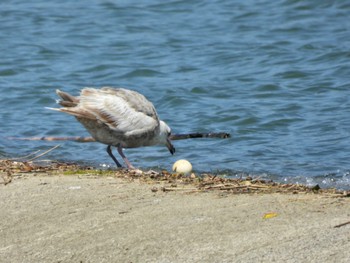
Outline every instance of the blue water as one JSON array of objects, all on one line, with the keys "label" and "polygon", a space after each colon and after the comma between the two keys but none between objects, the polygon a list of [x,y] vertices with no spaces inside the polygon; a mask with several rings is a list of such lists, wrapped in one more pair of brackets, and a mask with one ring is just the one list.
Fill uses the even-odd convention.
[{"label": "blue water", "polygon": [[154,103],[161,118],[168,123],[174,133],[230,131],[232,138],[227,140],[201,139],[174,142],[177,152],[172,157],[165,147],[153,147],[125,150],[126,154],[134,165],[143,168],[171,168],[173,161],[184,158],[190,160],[197,172],[207,171],[229,176],[239,176],[243,173],[286,182],[296,182],[350,189],[350,179],[350,5],[348,1],[249,0],[243,1],[218,0],[214,1],[92,1],[37,1],[3,0],[0,4],[0,121],[0,158],[21,156],[61,144],[59,148],[46,155],[46,159],[69,160],[97,165],[114,165],[106,154],[104,145],[96,143],[21,141],[7,140],[8,136],[28,137],[33,136],[88,136],[87,132],[73,117],[44,109],[44,107],[55,107],[55,88],[77,94],[82,87],[119,86],[140,91]]}]

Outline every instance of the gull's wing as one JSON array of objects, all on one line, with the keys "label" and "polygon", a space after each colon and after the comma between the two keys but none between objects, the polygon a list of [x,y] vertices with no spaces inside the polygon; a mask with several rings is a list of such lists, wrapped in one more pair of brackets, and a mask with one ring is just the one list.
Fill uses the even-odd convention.
[{"label": "gull's wing", "polygon": [[78,104],[74,107],[66,107],[57,110],[71,114],[79,118],[84,118],[98,121],[107,125],[114,132],[123,134],[126,136],[130,136],[153,132],[159,128],[159,120],[153,104],[147,100],[144,96],[134,91],[124,89],[104,88],[101,89],[85,88],[81,91]]}]

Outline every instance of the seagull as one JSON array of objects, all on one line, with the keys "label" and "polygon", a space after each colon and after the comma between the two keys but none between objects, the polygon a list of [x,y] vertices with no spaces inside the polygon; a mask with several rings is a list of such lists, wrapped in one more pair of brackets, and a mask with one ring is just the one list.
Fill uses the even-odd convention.
[{"label": "seagull", "polygon": [[122,166],[113,154],[111,147],[115,146],[128,168],[129,169],[135,169],[123,153],[123,148],[133,148],[156,145],[166,145],[171,154],[175,154],[175,149],[170,140],[171,130],[165,122],[160,120],[153,104],[149,101],[141,94],[135,91],[122,88],[103,87],[98,89],[88,87],[81,90],[80,96],[76,97],[60,90],[55,91],[62,98],[56,102],[63,108],[47,108],[75,116],[78,121],[82,124],[96,141],[108,145],[106,151],[119,168]]}]

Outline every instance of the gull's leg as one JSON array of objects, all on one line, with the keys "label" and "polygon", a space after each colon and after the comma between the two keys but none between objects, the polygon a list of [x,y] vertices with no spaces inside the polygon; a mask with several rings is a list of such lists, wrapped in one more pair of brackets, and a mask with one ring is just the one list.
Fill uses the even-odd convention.
[{"label": "gull's leg", "polygon": [[117,167],[122,167],[122,166],[118,161],[112,153],[111,146],[112,145],[108,145],[107,148],[107,152],[111,158],[112,158],[115,163],[116,163]]},{"label": "gull's leg", "polygon": [[118,152],[123,159],[129,169],[135,169],[131,163],[129,161],[124,154],[121,146],[119,144],[117,148]]}]

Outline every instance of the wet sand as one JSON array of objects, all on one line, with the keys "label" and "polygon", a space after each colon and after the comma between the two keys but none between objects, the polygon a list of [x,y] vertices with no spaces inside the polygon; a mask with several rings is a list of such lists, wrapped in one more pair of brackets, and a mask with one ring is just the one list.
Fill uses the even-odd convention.
[{"label": "wet sand", "polygon": [[[348,262],[350,255],[350,224],[335,228],[335,226],[350,220],[350,199],[314,194],[232,194],[221,191],[203,192],[174,191],[168,192],[159,191],[161,184],[150,184],[136,180],[111,177],[102,177],[50,175],[24,176],[16,178],[9,184],[0,186],[0,262]],[[266,213],[275,213],[275,217],[263,218]]]}]

